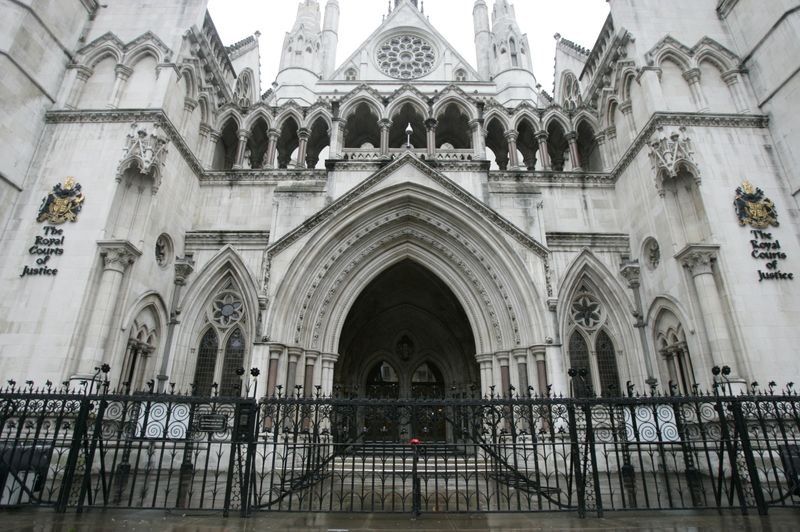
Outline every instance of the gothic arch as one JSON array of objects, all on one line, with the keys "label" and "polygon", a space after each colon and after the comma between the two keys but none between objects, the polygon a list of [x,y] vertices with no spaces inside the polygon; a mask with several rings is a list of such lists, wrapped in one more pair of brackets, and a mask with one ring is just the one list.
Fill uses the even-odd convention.
[{"label": "gothic arch", "polygon": [[385,116],[391,120],[406,104],[410,105],[425,119],[429,118],[428,104],[421,96],[414,91],[404,91],[390,102],[386,109]]},{"label": "gothic arch", "polygon": [[514,130],[518,130],[524,122],[528,123],[534,132],[537,132],[541,130],[541,123],[538,116],[530,109],[525,109],[516,113],[514,118],[513,127]]},{"label": "gothic arch", "polygon": [[[258,299],[258,290],[252,273],[234,248],[229,245],[219,251],[197,274],[180,303],[179,307],[187,312],[181,316],[181,325],[178,331],[171,367],[169,374],[173,376],[173,380],[184,379],[183,385],[189,385],[194,374],[194,361],[191,354],[196,347],[208,325],[202,318],[207,309],[205,303],[230,279],[242,297],[245,316],[241,323],[251,341],[257,338],[260,332],[257,327],[260,309]],[[219,344],[224,346],[222,337]]]},{"label": "gothic arch", "polygon": [[559,108],[550,108],[545,114],[541,121],[543,130],[549,130],[550,127],[554,122],[560,125],[565,133],[572,131],[570,120],[567,118]]},{"label": "gothic arch", "polygon": [[301,111],[293,106],[290,106],[280,111],[274,119],[275,129],[281,130],[288,119],[293,119],[299,128],[303,128],[304,120]]},{"label": "gothic arch", "polygon": [[268,109],[260,105],[247,115],[242,127],[250,132],[259,119],[263,119],[266,123],[268,128],[271,128],[273,123],[273,118]]},{"label": "gothic arch", "polygon": [[238,129],[242,129],[242,126],[245,120],[241,113],[234,107],[230,106],[227,108],[220,112],[217,117],[215,129],[221,131],[226,126],[229,119],[232,119],[236,125]]},{"label": "gothic arch", "polygon": [[487,126],[492,120],[497,120],[504,130],[505,131],[511,131],[511,122],[509,117],[505,110],[501,108],[497,107],[492,107],[485,112],[484,118],[484,122]]},{"label": "gothic arch", "polygon": [[344,103],[341,108],[341,117],[345,122],[355,112],[361,104],[366,104],[379,120],[387,117],[386,116],[384,106],[381,101],[377,99],[374,95],[364,92],[360,92]]},{"label": "gothic arch", "polygon": [[199,85],[194,65],[185,64],[180,67],[179,74],[179,81],[183,80],[186,85],[186,92],[183,96],[196,100],[199,98]]},{"label": "gothic arch", "polygon": [[[166,304],[160,294],[155,291],[148,291],[137,298],[124,315],[120,332],[114,345],[111,362],[113,378],[111,383],[120,384],[126,379],[123,373],[127,349],[128,339],[138,332],[134,329],[138,318],[149,309],[155,320],[155,330],[150,332],[156,334],[157,342],[155,346],[157,357],[152,360],[149,365],[151,370],[160,367],[166,344],[166,332],[169,321],[169,314]],[[149,343],[150,338],[143,339]]]},{"label": "gothic arch", "polygon": [[454,104],[467,116],[470,121],[476,119],[477,115],[473,104],[465,97],[457,93],[449,93],[434,103],[432,116],[438,119],[446,110],[450,104]]},{"label": "gothic arch", "polygon": [[[606,316],[599,329],[606,328],[615,346],[621,383],[644,373],[640,366],[644,363],[637,354],[641,351],[637,346],[631,317],[634,309],[625,293],[625,288],[617,281],[617,277],[588,249],[584,249],[572,262],[566,271],[559,285],[558,324],[563,338],[567,341],[573,328],[570,322],[571,303],[583,285],[587,285],[605,307]],[[627,361],[625,365],[620,363],[621,358]],[[567,360],[570,354],[564,353]]]},{"label": "gothic arch", "polygon": [[327,108],[319,107],[308,114],[306,118],[302,123],[302,127],[309,129],[313,127],[317,120],[322,119],[327,127],[328,131],[332,131],[333,125],[331,113]]},{"label": "gothic arch", "polygon": [[138,63],[147,57],[151,57],[157,65],[163,62],[163,55],[157,47],[148,43],[144,43],[129,51],[126,53],[122,64],[130,68],[135,68]]},{"label": "gothic arch", "polygon": [[[537,296],[531,276],[515,251],[502,239],[488,239],[483,235],[497,230],[450,196],[411,182],[386,188],[343,209],[322,225],[291,261],[287,274],[276,287],[269,319],[272,340],[326,352],[336,352],[344,321],[356,298],[370,282],[389,267],[403,260],[411,259],[436,272],[457,297],[465,310],[474,333],[477,353],[489,353],[540,343],[544,335],[542,297]],[[498,261],[495,257],[513,257],[506,261]],[[318,265],[313,270],[306,267],[310,264]]]}]

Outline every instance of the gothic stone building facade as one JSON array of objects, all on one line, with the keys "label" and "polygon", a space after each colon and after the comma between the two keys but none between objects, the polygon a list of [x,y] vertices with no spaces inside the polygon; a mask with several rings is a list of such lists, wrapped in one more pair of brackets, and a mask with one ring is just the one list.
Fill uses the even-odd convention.
[{"label": "gothic stone building facade", "polygon": [[416,0],[397,0],[371,36],[349,58],[336,58],[340,9],[337,0],[299,2],[295,26],[286,34],[277,79],[267,90],[260,85],[258,33],[228,47],[220,39],[203,0],[63,0],[47,3],[0,0],[3,16],[1,104],[0,215],[2,245],[0,297],[0,377],[42,382],[87,381],[106,363],[113,383],[133,389],[190,389],[199,394],[242,394],[242,369],[259,368],[258,395],[302,387],[328,393],[337,386],[363,396],[429,396],[472,389],[575,393],[568,369],[584,369],[595,394],[619,394],[630,380],[641,390],[651,380],[686,391],[712,384],[712,367],[728,367],[733,385],[800,379],[800,249],[797,195],[800,190],[798,40],[798,0],[609,0],[610,14],[591,51],[557,35],[553,93],[540,87],[532,70],[530,45],[510,0],[473,2],[477,66],[470,65],[430,22]]}]

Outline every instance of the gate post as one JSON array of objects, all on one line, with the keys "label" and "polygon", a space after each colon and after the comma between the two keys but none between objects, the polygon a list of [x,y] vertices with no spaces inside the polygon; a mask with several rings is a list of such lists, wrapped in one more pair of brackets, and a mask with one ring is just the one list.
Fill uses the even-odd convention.
[{"label": "gate post", "polygon": [[585,485],[580,466],[580,450],[577,433],[575,409],[575,400],[568,400],[566,404],[568,412],[569,429],[569,433],[571,444],[571,450],[573,471],[577,493],[578,513],[579,518],[586,518],[585,489]]},{"label": "gate post", "polygon": [[73,482],[78,459],[81,451],[81,442],[86,431],[89,411],[90,401],[85,397],[81,399],[81,404],[77,418],[74,427],[72,440],[70,444],[70,449],[64,473],[64,477],[61,486],[55,509],[57,513],[65,513],[68,503]]},{"label": "gate post", "polygon": [[759,515],[766,516],[768,512],[768,508],[765,500],[760,481],[747,428],[741,406],[741,399],[735,398],[732,403],[735,424],[737,432],[740,436],[741,442],[746,464],[748,471],[752,488]]}]

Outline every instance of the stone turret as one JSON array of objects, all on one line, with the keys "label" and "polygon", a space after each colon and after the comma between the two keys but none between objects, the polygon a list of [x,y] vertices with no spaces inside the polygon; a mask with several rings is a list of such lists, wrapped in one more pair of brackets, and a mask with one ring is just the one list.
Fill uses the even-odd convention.
[{"label": "stone turret", "polygon": [[316,84],[323,75],[324,67],[323,35],[321,28],[321,16],[319,2],[315,0],[304,0],[298,5],[297,16],[293,28],[285,37],[279,72],[276,79],[277,85],[276,89],[279,99],[294,99],[299,102],[306,102],[310,105],[316,98],[314,91]]},{"label": "stone turret", "polygon": [[336,66],[336,55],[338,43],[338,31],[340,14],[340,10],[338,0],[328,0],[326,5],[325,12],[322,36],[322,74],[323,78],[328,79],[334,73]]},{"label": "stone turret", "polygon": [[492,80],[498,85],[498,99],[506,104],[513,102],[521,102],[528,99],[537,100],[537,82],[533,73],[531,55],[527,35],[523,34],[518,25],[514,6],[507,0],[495,0],[492,16],[492,48],[489,54],[490,60]]},{"label": "stone turret", "polygon": [[489,20],[488,8],[484,0],[476,0],[473,11],[473,17],[475,37],[475,42],[478,72],[482,80],[489,80],[491,76],[491,59],[492,37]]}]

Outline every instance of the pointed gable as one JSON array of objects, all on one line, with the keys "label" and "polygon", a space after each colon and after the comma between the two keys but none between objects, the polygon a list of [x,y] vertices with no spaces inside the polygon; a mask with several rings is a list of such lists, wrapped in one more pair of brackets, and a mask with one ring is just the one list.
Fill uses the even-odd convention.
[{"label": "pointed gable", "polygon": [[411,2],[401,2],[366,41],[359,46],[339,67],[332,76],[332,80],[351,81],[357,80],[362,81],[391,81],[408,82],[414,80],[448,81],[456,79],[457,73],[464,77],[463,81],[479,81],[480,77],[472,65],[467,62],[446,39]]}]

